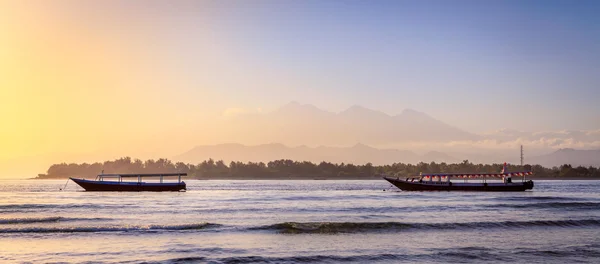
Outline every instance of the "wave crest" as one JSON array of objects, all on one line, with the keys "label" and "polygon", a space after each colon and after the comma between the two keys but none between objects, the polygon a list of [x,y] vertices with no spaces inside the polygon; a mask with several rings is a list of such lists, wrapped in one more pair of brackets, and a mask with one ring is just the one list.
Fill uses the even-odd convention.
[{"label": "wave crest", "polygon": [[102,232],[121,232],[144,231],[150,231],[189,230],[196,230],[212,228],[221,226],[217,224],[207,223],[199,223],[197,224],[167,225],[158,225],[136,226],[94,226],[72,227],[49,227],[51,228],[42,227],[9,228],[0,229],[0,233],[69,233]]},{"label": "wave crest", "polygon": [[505,207],[514,208],[542,208],[547,209],[545,208],[568,209],[600,209],[600,203],[596,202],[545,202],[541,203],[516,204],[496,204],[487,206],[487,207],[498,208],[507,208]]},{"label": "wave crest", "polygon": [[40,218],[6,218],[0,219],[0,224],[18,224],[35,223],[39,223],[56,222],[60,221],[64,219],[63,217],[42,217]]},{"label": "wave crest", "polygon": [[90,221],[105,220],[109,220],[111,219],[101,218],[73,218],[63,217],[57,216],[59,217],[43,217],[21,218],[0,218],[0,224],[19,224],[42,223],[61,222],[70,221]]},{"label": "wave crest", "polygon": [[590,219],[584,220],[556,220],[524,221],[483,222],[447,223],[411,223],[389,222],[293,222],[286,222],[252,228],[254,230],[270,230],[282,233],[333,233],[348,233],[371,232],[414,230],[443,230],[466,229],[489,228],[518,228],[541,227],[577,227],[600,226],[600,220]]}]

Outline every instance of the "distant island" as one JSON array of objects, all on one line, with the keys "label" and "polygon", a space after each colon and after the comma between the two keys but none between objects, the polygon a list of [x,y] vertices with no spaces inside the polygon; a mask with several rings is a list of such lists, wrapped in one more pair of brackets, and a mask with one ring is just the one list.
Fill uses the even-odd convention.
[{"label": "distant island", "polygon": [[[378,148],[360,143],[345,147],[317,146],[319,147],[299,146],[294,147],[279,143],[274,143],[254,145],[247,145],[236,143],[226,143],[211,145],[199,145],[179,155],[172,157],[172,159],[186,163],[194,163],[209,159],[231,161],[247,161],[264,162],[283,159],[288,159],[298,161],[309,161],[315,163],[321,162],[363,164],[370,163],[378,165],[391,164],[399,162],[411,164],[417,164],[421,162],[452,163],[460,163],[465,160],[478,164],[490,164],[500,161],[504,162],[515,163],[519,160],[518,150],[512,155],[483,151],[476,153],[442,152],[441,150],[429,151],[420,155],[409,149]],[[526,164],[538,164],[548,168],[558,167],[568,163],[574,167],[580,166],[587,167],[591,166],[600,167],[600,150],[588,150],[563,148],[541,155],[532,155],[525,158]]]},{"label": "distant island", "polygon": [[[321,162],[317,164],[313,162],[284,159],[267,162],[231,162],[227,165],[221,160],[216,161],[209,159],[197,164],[174,162],[168,159],[148,160],[144,161],[127,157],[116,159],[117,160],[92,163],[63,163],[51,165],[45,174],[40,174],[34,179],[61,179],[69,177],[92,178],[104,171],[104,173],[162,173],[185,172],[193,179],[212,180],[222,179],[263,180],[267,179],[282,180],[315,179],[319,180],[332,179],[379,180],[381,174],[396,175],[403,177],[417,175],[421,172],[426,173],[442,172],[447,173],[488,173],[499,172],[503,164],[474,164],[466,160],[459,163],[429,163],[421,162],[416,164],[400,163],[376,166],[369,163],[359,165],[340,163]],[[600,169],[592,166],[588,167],[579,166],[574,167],[569,164],[565,164],[558,167],[547,168],[540,165],[530,165],[518,166],[509,164],[508,171],[534,171],[533,179],[600,179]]]}]

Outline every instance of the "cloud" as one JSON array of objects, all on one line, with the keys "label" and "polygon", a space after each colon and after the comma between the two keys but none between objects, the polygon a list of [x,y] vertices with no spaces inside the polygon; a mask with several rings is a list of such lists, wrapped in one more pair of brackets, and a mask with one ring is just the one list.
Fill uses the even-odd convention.
[{"label": "cloud", "polygon": [[546,144],[549,146],[557,146],[563,144],[589,148],[595,146],[594,142],[600,141],[600,130],[573,130],[551,131],[528,132],[513,130],[506,130],[505,129],[483,134],[484,138],[489,140],[508,141],[515,141],[519,140]]},{"label": "cloud", "polygon": [[595,149],[600,148],[600,141],[582,141],[571,138],[542,138],[534,140],[520,138],[510,141],[504,141],[492,139],[477,141],[453,141],[442,144],[447,147],[472,147],[486,149],[517,149],[521,145],[531,148],[548,149],[573,148],[580,149]]},{"label": "cloud", "polygon": [[518,138],[510,140],[502,139],[465,140],[459,141],[418,141],[396,144],[387,147],[416,150],[420,149],[425,150],[456,151],[517,151],[522,144],[526,149],[538,152],[545,152],[564,148],[583,149],[600,149],[600,140],[584,141],[573,138],[544,137],[536,139]]},{"label": "cloud", "polygon": [[587,134],[585,135],[591,136],[595,136],[600,137],[600,129],[596,130],[589,130],[585,132]]}]

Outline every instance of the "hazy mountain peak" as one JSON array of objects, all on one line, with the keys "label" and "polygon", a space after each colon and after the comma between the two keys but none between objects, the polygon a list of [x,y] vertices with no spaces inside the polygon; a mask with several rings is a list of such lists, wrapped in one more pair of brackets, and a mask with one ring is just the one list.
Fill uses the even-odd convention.
[{"label": "hazy mountain peak", "polygon": [[400,115],[405,116],[417,116],[430,117],[430,116],[423,112],[418,111],[413,109],[407,108],[403,110]]},{"label": "hazy mountain peak", "polygon": [[291,101],[291,102],[281,107],[274,112],[285,113],[290,113],[311,112],[315,112],[326,113],[331,114],[331,113],[321,109],[311,104],[302,104],[296,101]]},{"label": "hazy mountain peak", "polygon": [[442,122],[438,120],[423,112],[422,112],[408,108],[407,108],[400,112],[402,113],[394,117],[399,119],[406,120],[410,120],[420,122],[429,122],[442,123]]},{"label": "hazy mountain peak", "polygon": [[[262,144],[253,146],[254,148],[273,151],[278,151],[285,150],[289,148],[285,145],[280,143],[269,143],[267,144]],[[244,148],[247,148],[251,146],[249,146],[244,146]]]},{"label": "hazy mountain peak", "polygon": [[352,148],[359,149],[375,149],[371,147],[362,143],[357,143],[353,146],[352,147]]},{"label": "hazy mountain peak", "polygon": [[263,142],[275,141],[293,145],[328,145],[347,146],[356,142],[361,142],[372,145],[380,145],[404,143],[412,141],[428,141],[439,142],[451,140],[478,140],[479,136],[457,129],[431,117],[424,113],[409,109],[404,110],[403,115],[391,116],[380,111],[374,110],[358,105],[354,105],[344,111],[336,113],[320,109],[310,104],[303,104],[293,101],[272,112],[243,118],[233,119],[228,123],[226,139],[230,140],[234,139],[238,141]]},{"label": "hazy mountain peak", "polygon": [[343,111],[375,111],[370,109],[369,109],[360,105],[356,105],[356,104],[351,106],[345,110]]},{"label": "hazy mountain peak", "polygon": [[352,106],[345,110],[339,113],[338,115],[345,116],[353,116],[357,117],[362,116],[374,116],[389,117],[389,115],[380,111],[375,110],[371,109],[358,105],[352,105]]}]

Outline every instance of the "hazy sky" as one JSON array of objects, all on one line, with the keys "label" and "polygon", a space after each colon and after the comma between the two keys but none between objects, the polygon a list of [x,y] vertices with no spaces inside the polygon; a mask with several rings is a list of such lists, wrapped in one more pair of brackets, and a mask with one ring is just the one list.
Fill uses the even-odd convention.
[{"label": "hazy sky", "polygon": [[[124,154],[176,152],[211,127],[204,127],[228,109],[272,110],[291,101],[313,104],[323,109],[337,112],[356,104],[395,115],[408,107],[424,112],[442,121],[475,133],[505,128],[529,131],[599,129],[600,122],[600,2],[595,1],[26,1],[0,1],[0,159],[61,153],[94,153],[104,149],[123,149]],[[146,141],[160,139],[168,141],[163,147],[148,147]]]}]

